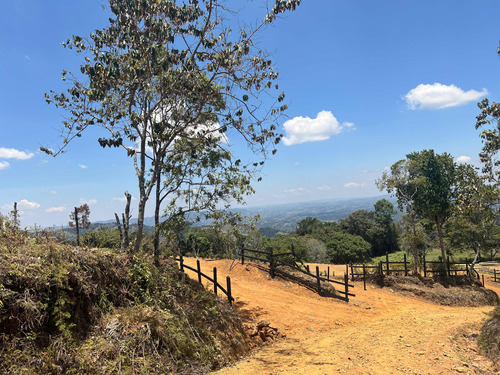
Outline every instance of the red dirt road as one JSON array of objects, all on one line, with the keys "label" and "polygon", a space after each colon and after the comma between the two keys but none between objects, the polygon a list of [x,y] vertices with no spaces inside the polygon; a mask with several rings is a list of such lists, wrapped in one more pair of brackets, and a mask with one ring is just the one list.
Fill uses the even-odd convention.
[{"label": "red dirt road", "polygon": [[[226,260],[209,261],[202,260],[202,271],[208,274],[213,267],[217,267],[220,281],[227,275],[231,276],[233,294],[236,300],[235,304],[244,323],[250,324],[266,319],[286,333],[286,338],[256,349],[248,356],[231,366],[217,371],[217,375],[242,374],[453,374],[495,374],[500,372],[490,361],[479,354],[476,337],[482,324],[493,307],[449,307],[436,305],[419,299],[400,295],[387,288],[381,289],[369,284],[365,292],[362,283],[356,283],[353,291],[356,295],[349,304],[335,299],[321,297],[306,288],[280,278],[271,279],[268,274],[255,267]],[[487,286],[500,294],[500,284],[495,285],[487,280]],[[342,275],[346,267],[334,266],[337,275]],[[195,259],[186,258],[185,263],[195,267]],[[194,279],[196,274],[187,271]]]}]

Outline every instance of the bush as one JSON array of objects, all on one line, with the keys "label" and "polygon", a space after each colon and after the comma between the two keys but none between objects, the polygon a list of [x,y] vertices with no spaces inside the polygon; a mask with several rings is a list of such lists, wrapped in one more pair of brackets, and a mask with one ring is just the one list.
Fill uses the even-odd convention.
[{"label": "bush", "polygon": [[120,249],[121,245],[120,240],[120,234],[118,229],[107,229],[100,227],[95,230],[85,233],[81,236],[82,242],[85,246],[93,248],[99,248]]},{"label": "bush", "polygon": [[365,262],[369,260],[371,251],[371,245],[362,238],[362,237],[345,233],[335,233],[326,244],[328,257],[330,262],[336,264],[342,264],[351,262],[356,263]]}]

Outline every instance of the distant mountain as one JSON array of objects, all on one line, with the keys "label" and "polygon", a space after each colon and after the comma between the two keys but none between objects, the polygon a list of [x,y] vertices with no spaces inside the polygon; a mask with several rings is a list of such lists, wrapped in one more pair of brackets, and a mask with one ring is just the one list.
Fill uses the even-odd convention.
[{"label": "distant mountain", "polygon": [[[298,222],[307,217],[313,217],[323,221],[337,221],[346,218],[353,212],[360,209],[373,210],[375,202],[384,198],[390,201],[396,206],[396,199],[388,195],[374,197],[325,200],[274,205],[238,208],[231,211],[238,212],[245,216],[252,216],[261,215],[257,226],[267,233],[288,233],[294,231]],[[148,226],[154,226],[154,217],[146,217],[143,223]],[[94,224],[105,224],[113,226],[114,220],[102,221]],[[210,225],[209,221],[203,220],[194,225],[198,226]],[[131,223],[137,223],[137,219],[131,219]]]}]

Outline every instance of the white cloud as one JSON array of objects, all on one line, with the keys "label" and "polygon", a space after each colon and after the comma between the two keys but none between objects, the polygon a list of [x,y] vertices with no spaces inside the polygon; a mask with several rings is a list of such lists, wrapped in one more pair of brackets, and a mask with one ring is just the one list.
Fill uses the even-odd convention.
[{"label": "white cloud", "polygon": [[54,190],[53,190],[51,191],[50,192],[50,193],[55,195],[59,193],[58,192]]},{"label": "white cloud", "polygon": [[[126,197],[112,197],[112,200],[115,201],[126,202]],[[132,197],[131,200],[136,200],[136,198],[134,197]]]},{"label": "white cloud", "polygon": [[330,186],[326,186],[327,185],[323,186],[319,186],[317,189],[321,191],[331,190],[332,188]]},{"label": "white cloud", "polygon": [[78,166],[83,169],[87,169],[88,167],[86,165],[80,164]]},{"label": "white cloud", "polygon": [[0,147],[0,158],[9,159],[11,159],[26,160],[31,158],[36,154],[32,153],[26,153],[26,152],[11,148],[6,148]]},{"label": "white cloud", "polygon": [[405,99],[409,108],[413,110],[420,109],[441,109],[463,105],[472,101],[476,101],[487,94],[488,92],[485,88],[481,92],[474,90],[464,91],[454,85],[445,85],[438,83],[433,84],[421,84],[407,93]]},{"label": "white cloud", "polygon": [[94,204],[98,203],[98,200],[96,199],[92,199],[86,200],[82,198],[80,198],[79,203],[80,205],[87,204]]},{"label": "white cloud", "polygon": [[4,161],[0,161],[0,170],[6,169],[11,165],[8,162]]},{"label": "white cloud", "polygon": [[47,213],[58,212],[62,212],[66,211],[66,207],[62,206],[57,206],[55,207],[51,207],[45,210]]},{"label": "white cloud", "polygon": [[286,193],[288,193],[297,194],[301,192],[305,191],[305,189],[301,187],[294,189],[287,189],[283,191]]},{"label": "white cloud", "polygon": [[18,202],[18,209],[35,209],[40,207],[40,204],[36,202],[32,202],[25,199],[24,199]]},{"label": "white cloud", "polygon": [[352,128],[354,124],[348,122],[340,124],[330,111],[320,111],[315,119],[299,116],[286,121],[283,126],[286,132],[286,136],[283,139],[284,144],[288,146],[307,142],[311,142],[327,140],[333,135],[338,134],[347,128]]},{"label": "white cloud", "polygon": [[459,163],[466,163],[470,161],[471,159],[471,157],[467,156],[463,155],[465,156],[458,156],[460,157],[456,158],[456,162]]},{"label": "white cloud", "polygon": [[350,182],[344,185],[344,187],[349,188],[362,188],[366,186],[366,183],[362,183]]}]

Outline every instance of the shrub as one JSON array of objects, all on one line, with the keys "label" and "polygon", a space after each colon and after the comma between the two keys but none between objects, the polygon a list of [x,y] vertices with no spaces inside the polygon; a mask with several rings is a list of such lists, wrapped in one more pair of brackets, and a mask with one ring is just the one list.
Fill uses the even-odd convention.
[{"label": "shrub", "polygon": [[371,245],[362,238],[362,237],[345,233],[335,233],[326,244],[328,257],[330,262],[335,264],[339,264],[353,262],[365,262],[369,260],[371,251]]}]

